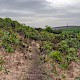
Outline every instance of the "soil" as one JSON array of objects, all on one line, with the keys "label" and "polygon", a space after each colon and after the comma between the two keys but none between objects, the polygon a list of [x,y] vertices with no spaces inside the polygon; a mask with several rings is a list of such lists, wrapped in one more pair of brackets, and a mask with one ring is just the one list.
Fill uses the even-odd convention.
[{"label": "soil", "polygon": [[28,50],[27,48],[23,54],[21,51],[15,51],[15,53],[7,53],[3,51],[5,50],[1,49],[0,50],[0,55],[2,55],[2,57],[3,57],[5,61],[4,68],[1,72],[0,70],[0,80],[47,80],[46,77],[46,76],[42,62],[40,59],[40,57],[39,44],[35,43],[37,42],[32,41],[29,47],[28,46]]},{"label": "soil", "polygon": [[55,65],[55,68],[52,67],[51,63],[47,62],[45,64],[41,58],[40,47],[40,46],[37,42],[33,41],[31,41],[29,46],[25,48],[24,49],[23,51],[19,50],[17,50],[13,53],[7,53],[3,50],[5,49],[0,48],[0,56],[2,56],[5,61],[4,66],[3,64],[3,69],[4,70],[0,71],[0,80],[75,80],[76,77],[80,77],[80,61],[79,63],[73,62],[72,61],[70,65],[69,66],[69,70],[62,70],[59,68],[58,67],[57,63],[53,64]]}]

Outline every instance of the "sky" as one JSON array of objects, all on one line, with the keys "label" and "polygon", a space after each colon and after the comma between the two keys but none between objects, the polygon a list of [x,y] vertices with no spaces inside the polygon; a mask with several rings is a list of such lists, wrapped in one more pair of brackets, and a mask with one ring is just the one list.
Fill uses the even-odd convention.
[{"label": "sky", "polygon": [[0,17],[4,18],[8,17],[14,20],[16,20],[21,23],[25,24],[32,27],[41,27],[41,28],[46,26],[47,25],[54,27],[62,26],[66,26],[68,22],[69,25],[80,25],[80,0],[0,0]]}]

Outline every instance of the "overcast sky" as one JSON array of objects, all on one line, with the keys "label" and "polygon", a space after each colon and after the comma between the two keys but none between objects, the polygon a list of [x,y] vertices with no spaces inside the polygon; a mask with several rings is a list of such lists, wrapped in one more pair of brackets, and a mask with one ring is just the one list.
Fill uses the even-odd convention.
[{"label": "overcast sky", "polygon": [[22,23],[25,23],[27,25],[37,27],[44,27],[45,25],[49,25],[53,27],[56,26],[60,26],[67,25],[67,23],[70,25],[80,25],[80,0],[0,0],[0,17],[8,17],[14,19],[12,20],[17,20]]}]

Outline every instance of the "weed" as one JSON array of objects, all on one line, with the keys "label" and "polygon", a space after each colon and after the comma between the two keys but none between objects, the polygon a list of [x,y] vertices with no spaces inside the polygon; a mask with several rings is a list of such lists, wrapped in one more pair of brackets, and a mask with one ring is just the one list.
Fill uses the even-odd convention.
[{"label": "weed", "polygon": [[50,56],[50,58],[54,59],[54,60],[62,62],[62,57],[60,52],[58,51],[54,51],[52,52],[51,52],[49,56]]}]

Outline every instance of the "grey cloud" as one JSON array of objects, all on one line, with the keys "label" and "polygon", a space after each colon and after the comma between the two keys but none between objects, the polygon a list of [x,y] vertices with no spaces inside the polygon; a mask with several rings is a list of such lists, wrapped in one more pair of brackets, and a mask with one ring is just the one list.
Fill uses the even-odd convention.
[{"label": "grey cloud", "polygon": [[80,12],[80,1],[78,0],[70,0],[72,1],[71,4],[65,6],[59,7],[55,6],[56,4],[52,6],[50,4],[47,0],[0,0],[0,17],[11,17],[12,19],[17,20],[20,22],[24,23],[28,25],[35,26],[43,26],[47,24],[48,26],[48,24],[54,26],[60,25],[64,24],[65,25],[68,21],[74,24],[75,22],[75,24],[79,24]]},{"label": "grey cloud", "polygon": [[1,6],[5,8],[10,9],[23,10],[33,10],[43,8],[46,6],[47,2],[44,0],[45,1],[41,0],[21,0],[23,1],[17,0],[12,0],[14,1],[10,0],[3,0],[0,4]]}]

